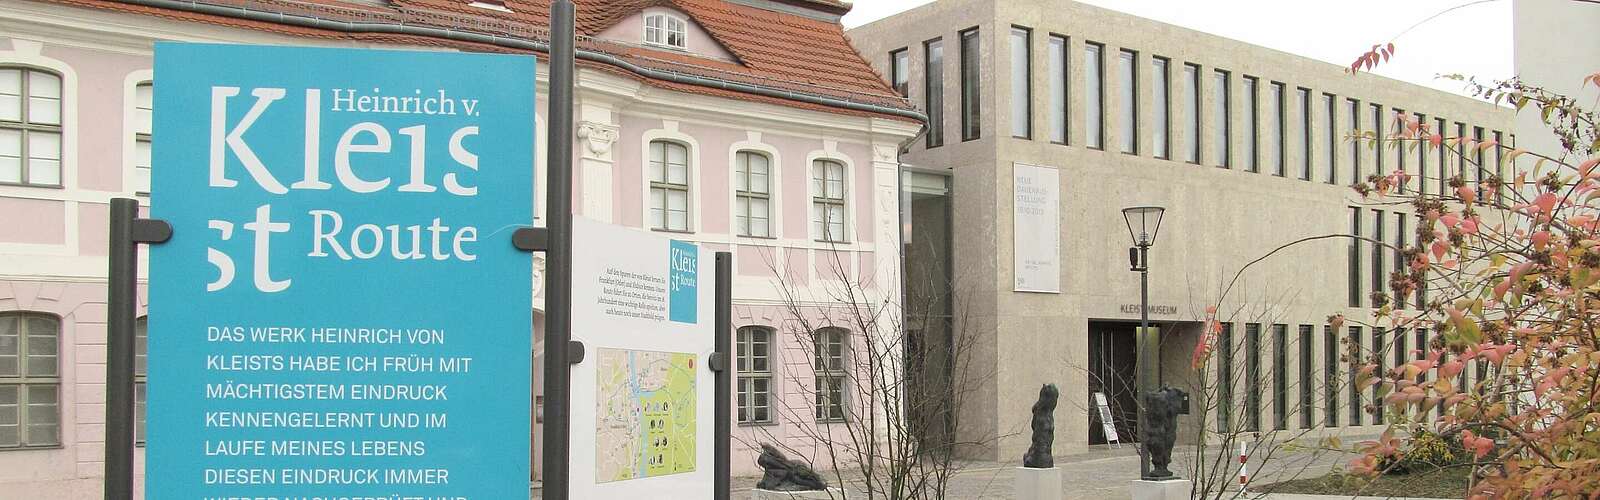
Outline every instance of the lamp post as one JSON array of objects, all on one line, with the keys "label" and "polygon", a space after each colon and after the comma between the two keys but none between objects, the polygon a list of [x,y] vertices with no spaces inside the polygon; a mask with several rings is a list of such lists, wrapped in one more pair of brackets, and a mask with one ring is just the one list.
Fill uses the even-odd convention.
[{"label": "lamp post", "polygon": [[1154,382],[1158,375],[1155,370],[1155,351],[1160,344],[1149,336],[1148,305],[1148,249],[1154,244],[1165,209],[1157,206],[1126,207],[1122,211],[1134,245],[1129,252],[1131,270],[1141,274],[1140,330],[1137,339],[1137,384],[1139,440],[1140,468],[1140,479],[1148,479],[1151,468],[1151,460],[1147,450],[1148,414],[1144,398],[1155,390]]}]

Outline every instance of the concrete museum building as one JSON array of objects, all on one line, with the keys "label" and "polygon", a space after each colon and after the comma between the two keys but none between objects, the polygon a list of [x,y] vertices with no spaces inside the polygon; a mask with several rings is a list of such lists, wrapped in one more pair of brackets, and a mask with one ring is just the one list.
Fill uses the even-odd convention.
[{"label": "concrete museum building", "polygon": [[[897,151],[923,127],[923,114],[899,95],[852,49],[838,21],[850,6],[834,0],[578,0],[574,170],[575,211],[581,216],[686,240],[735,254],[735,319],[739,344],[734,474],[753,474],[757,441],[774,441],[797,446],[863,412],[837,389],[851,350],[867,332],[853,330],[824,291],[811,292],[848,276],[866,284],[865,297],[898,296]],[[174,41],[520,53],[544,56],[550,4],[544,0],[8,0],[0,3],[0,493],[5,498],[97,498],[104,464],[107,202],[112,197],[148,197],[151,141],[152,91],[161,81],[152,71],[153,43]],[[540,80],[537,191],[542,201],[546,64],[536,74],[511,76]],[[824,327],[815,344],[784,334],[796,314]],[[543,290],[535,290],[535,354],[539,351]],[[536,482],[540,449],[537,429],[533,439]],[[537,357],[533,388],[542,390]],[[829,368],[814,378],[813,360]]]},{"label": "concrete museum building", "polygon": [[[1450,134],[1512,144],[1513,113],[1484,102],[1368,74],[1346,74],[1343,67],[1071,1],[940,0],[848,31],[850,40],[898,91],[929,111],[929,130],[903,152],[908,277],[920,272],[949,279],[948,328],[926,341],[962,345],[983,379],[963,395],[957,438],[979,444],[970,454],[984,459],[1017,460],[1028,447],[1029,408],[1043,382],[1061,386],[1055,449],[1070,454],[1107,440],[1092,394],[1105,394],[1118,438],[1133,441],[1134,337],[1140,315],[1140,277],[1129,269],[1130,227],[1120,209],[1145,205],[1166,207],[1149,258],[1149,316],[1160,329],[1160,383],[1186,389],[1197,384],[1190,362],[1206,310],[1245,264],[1290,241],[1318,235],[1354,234],[1399,245],[1414,241],[1415,216],[1407,204],[1366,205],[1350,186],[1376,173],[1409,172],[1408,192],[1441,190],[1460,167],[1442,149],[1374,149],[1345,138],[1354,129],[1390,134],[1400,113]],[[1248,268],[1221,303],[1218,318],[1225,326],[1209,372],[1217,394],[1214,411],[1180,418],[1184,425],[1243,432],[1308,429],[1321,433],[1375,434],[1383,417],[1363,411],[1373,395],[1345,389],[1347,365],[1339,359],[1342,338],[1403,360],[1429,333],[1369,328],[1375,290],[1383,290],[1401,259],[1391,250],[1338,237],[1291,246]],[[1353,319],[1337,331],[1326,323],[1334,313]],[[1479,164],[1504,168],[1493,148]],[[1466,182],[1478,182],[1495,172],[1465,172]]]}]

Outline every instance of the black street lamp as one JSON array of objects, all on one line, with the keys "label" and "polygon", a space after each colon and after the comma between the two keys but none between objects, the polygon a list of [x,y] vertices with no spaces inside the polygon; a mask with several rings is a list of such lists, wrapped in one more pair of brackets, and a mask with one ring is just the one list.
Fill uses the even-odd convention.
[{"label": "black street lamp", "polygon": [[1148,450],[1148,423],[1145,396],[1155,391],[1154,381],[1158,376],[1155,372],[1155,351],[1160,344],[1148,335],[1148,248],[1154,245],[1165,208],[1156,206],[1125,207],[1122,211],[1134,245],[1129,251],[1131,271],[1140,272],[1141,284],[1141,300],[1140,304],[1141,328],[1137,338],[1137,370],[1139,430],[1140,479],[1148,479],[1151,469],[1151,462]]}]

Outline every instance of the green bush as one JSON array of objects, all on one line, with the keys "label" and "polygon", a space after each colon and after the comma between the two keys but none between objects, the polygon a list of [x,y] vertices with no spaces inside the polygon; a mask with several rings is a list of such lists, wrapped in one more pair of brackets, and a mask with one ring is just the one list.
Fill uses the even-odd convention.
[{"label": "green bush", "polygon": [[1432,471],[1442,467],[1459,463],[1470,456],[1465,450],[1457,437],[1446,438],[1426,429],[1418,428],[1413,431],[1404,452],[1398,457],[1387,457],[1380,461],[1378,470],[1391,474],[1405,474]]}]

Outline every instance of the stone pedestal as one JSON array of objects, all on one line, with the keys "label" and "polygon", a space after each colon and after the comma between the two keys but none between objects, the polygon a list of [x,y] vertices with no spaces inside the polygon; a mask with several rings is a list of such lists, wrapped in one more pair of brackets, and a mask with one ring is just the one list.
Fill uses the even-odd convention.
[{"label": "stone pedestal", "polygon": [[1040,468],[1018,467],[1016,473],[1014,500],[1059,500],[1063,498],[1061,468]]},{"label": "stone pedestal", "polygon": [[1192,481],[1183,479],[1173,479],[1160,481],[1140,480],[1133,480],[1130,489],[1132,500],[1189,500],[1192,487]]},{"label": "stone pedestal", "polygon": [[753,489],[750,499],[755,500],[840,500],[844,498],[843,490],[838,488],[830,488],[826,490],[808,491],[772,491],[759,489]]}]

